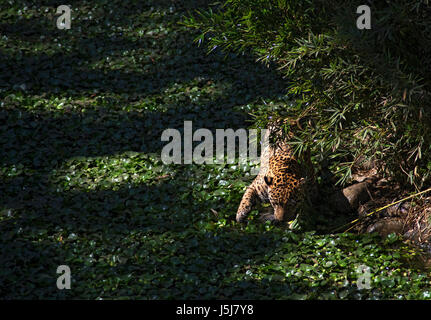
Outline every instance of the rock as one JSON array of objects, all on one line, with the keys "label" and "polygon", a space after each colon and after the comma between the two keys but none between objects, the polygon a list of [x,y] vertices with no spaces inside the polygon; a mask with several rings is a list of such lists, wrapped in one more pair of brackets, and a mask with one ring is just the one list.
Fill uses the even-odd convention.
[{"label": "rock", "polygon": [[368,185],[368,181],[362,181],[364,182],[357,183],[351,186],[345,188],[336,192],[330,199],[331,206],[337,211],[345,213],[346,212],[356,211],[359,207],[360,204],[364,203],[369,200],[369,194],[367,189]]},{"label": "rock", "polygon": [[408,212],[410,208],[410,205],[411,204],[402,202],[395,205],[391,206],[387,208],[387,213],[390,215],[406,215]]},{"label": "rock", "polygon": [[367,233],[369,233],[376,232],[380,234],[380,236],[385,237],[391,233],[402,234],[403,232],[404,227],[404,223],[402,219],[398,218],[384,218],[371,225],[367,228]]},{"label": "rock", "polygon": [[411,240],[416,242],[419,241],[419,231],[415,229],[411,229],[404,233],[404,238]]}]

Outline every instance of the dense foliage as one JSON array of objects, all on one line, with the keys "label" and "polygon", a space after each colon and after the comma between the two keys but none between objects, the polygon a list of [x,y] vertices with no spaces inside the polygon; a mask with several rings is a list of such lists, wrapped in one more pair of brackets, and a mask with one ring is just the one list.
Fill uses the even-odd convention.
[{"label": "dense foliage", "polygon": [[[185,24],[201,30],[198,41],[207,40],[210,50],[218,47],[239,52],[253,52],[262,63],[275,62],[289,81],[289,89],[293,102],[273,110],[253,110],[257,117],[256,123],[263,124],[268,121],[269,116],[303,118],[310,120],[295,142],[299,151],[307,147],[317,156],[317,163],[331,159],[331,166],[344,183],[349,180],[352,166],[366,159],[382,160],[389,174],[420,188],[429,180],[431,167],[430,101],[431,85],[431,7],[426,0],[372,1],[328,0],[228,0],[211,9],[199,12],[185,20]],[[360,15],[356,13],[357,6],[368,4],[371,9],[371,29],[358,30],[356,21]]]},{"label": "dense foliage", "polygon": [[[182,128],[184,120],[193,120],[194,127],[217,128],[242,128],[250,125],[248,113],[252,110],[286,105],[290,100],[286,97],[285,82],[277,72],[254,62],[254,58],[247,55],[229,55],[227,60],[217,49],[209,56],[192,42],[198,35],[179,23],[188,11],[208,9],[206,1],[121,1],[117,0],[73,1],[72,26],[70,30],[57,30],[53,21],[57,1],[34,1],[8,0],[0,12],[0,299],[17,299],[152,299],[233,298],[276,299],[333,299],[430,298],[430,273],[418,268],[411,247],[393,235],[384,241],[373,235],[298,233],[257,222],[258,213],[253,210],[249,224],[241,225],[234,222],[236,209],[246,185],[252,180],[249,166],[164,165],[160,160],[161,132],[167,128]],[[73,281],[70,290],[58,290],[56,286],[58,265],[69,265]],[[357,265],[369,265],[371,273],[371,290],[358,290]]]}]

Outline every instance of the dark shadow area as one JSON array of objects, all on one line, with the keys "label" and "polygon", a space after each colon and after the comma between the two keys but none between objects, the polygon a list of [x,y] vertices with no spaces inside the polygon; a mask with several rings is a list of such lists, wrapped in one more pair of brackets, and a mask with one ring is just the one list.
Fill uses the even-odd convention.
[{"label": "dark shadow area", "polygon": [[[122,94],[126,93],[138,96],[157,94],[177,83],[186,83],[200,77],[201,81],[212,79],[225,81],[235,86],[239,84],[248,88],[256,88],[248,98],[250,102],[257,97],[269,97],[282,88],[276,84],[281,80],[279,75],[272,74],[264,67],[256,64],[249,58],[230,55],[228,64],[223,63],[221,54],[213,53],[213,59],[205,59],[205,51],[192,43],[192,37],[182,40],[192,46],[189,52],[173,52],[171,56],[165,56],[156,62],[144,62],[141,71],[119,69],[114,70],[100,69],[88,66],[89,59],[98,60],[104,57],[109,57],[109,50],[116,51],[123,51],[132,50],[142,46],[142,43],[113,38],[93,39],[83,40],[78,46],[84,53],[68,54],[57,52],[50,54],[42,53],[38,54],[28,53],[18,57],[0,52],[0,68],[4,70],[15,70],[9,73],[5,72],[0,75],[0,87],[5,91],[19,91],[21,85],[25,85],[25,93],[42,94],[58,94],[64,90],[68,95],[77,96],[94,93],[92,92]],[[105,45],[110,42],[113,47],[108,50],[99,47],[97,51],[103,52],[103,56],[94,56],[88,57],[85,53],[95,51],[99,41]],[[273,92],[259,92],[259,83],[268,81],[274,82]],[[251,63],[257,72],[253,72],[248,67]]]},{"label": "dark shadow area", "polygon": [[[131,151],[160,154],[162,148],[168,142],[161,142],[161,133],[167,129],[178,129],[182,132],[185,120],[193,121],[193,130],[200,128],[206,128],[210,130],[230,128],[243,128],[249,126],[245,113],[229,111],[225,101],[219,101],[223,107],[214,104],[202,105],[197,108],[190,107],[178,108],[164,112],[139,112],[133,111],[127,112],[121,111],[115,112],[103,107],[88,111],[84,114],[71,112],[63,114],[49,113],[45,112],[41,114],[15,109],[0,112],[0,118],[4,118],[6,125],[0,128],[2,148],[0,152],[0,159],[2,163],[9,166],[19,164],[34,169],[46,169],[54,167],[62,163],[66,159],[79,156],[89,157],[94,156],[110,155],[127,151]],[[229,112],[228,116],[224,119],[224,111]]]},{"label": "dark shadow area", "polygon": [[[222,80],[235,85],[242,81],[241,86],[258,90],[251,90],[250,101],[257,97],[270,97],[283,88],[276,83],[280,81],[280,75],[272,73],[262,66],[254,63],[252,57],[229,55],[227,62],[219,52],[215,52],[209,60],[206,56],[206,49],[200,48],[193,41],[197,34],[190,31],[175,32],[175,36],[170,36],[166,33],[151,33],[154,26],[147,21],[155,18],[158,23],[168,23],[177,24],[181,19],[181,14],[151,17],[135,18],[142,11],[151,8],[151,12],[178,6],[180,10],[200,8],[198,3],[192,4],[187,2],[180,4],[175,1],[163,1],[155,5],[151,2],[146,5],[136,5],[111,12],[106,7],[94,21],[78,21],[76,28],[89,28],[98,22],[111,21],[119,27],[132,24],[146,33],[138,38],[125,35],[121,32],[113,32],[107,25],[97,29],[96,36],[84,32],[80,33],[71,29],[66,33],[62,30],[57,30],[54,23],[47,18],[37,17],[22,19],[14,23],[4,23],[0,25],[0,32],[12,40],[17,38],[23,41],[21,50],[0,50],[0,68],[13,71],[0,74],[0,87],[5,92],[19,90],[19,86],[24,85],[26,93],[35,94],[67,93],[67,95],[79,95],[93,93],[132,93],[138,96],[160,93],[174,84],[189,82],[199,77],[203,79]],[[259,92],[259,83],[270,81],[274,86],[274,92]],[[127,59],[131,56],[140,58],[139,67],[131,67]],[[107,59],[123,61],[119,66],[111,67]],[[35,52],[29,49],[38,43],[45,46]],[[97,67],[92,64],[102,61]],[[54,41],[58,46],[48,44]]]},{"label": "dark shadow area", "polygon": [[[117,191],[107,190],[83,192],[73,191],[58,193],[50,186],[34,186],[33,195],[27,199],[20,199],[18,208],[12,209],[11,219],[0,223],[0,235],[2,242],[0,289],[3,298],[86,298],[127,296],[131,298],[153,299],[159,297],[184,298],[231,298],[227,294],[237,295],[248,286],[234,283],[223,283],[233,269],[240,269],[251,260],[264,262],[266,254],[277,248],[280,243],[273,233],[244,234],[231,229],[214,233],[203,230],[190,232],[202,219],[201,204],[194,204],[194,198],[181,198],[177,186],[167,181],[145,186],[121,188]],[[56,268],[60,265],[68,265],[72,271],[74,290],[62,291],[56,289]],[[83,282],[88,283],[87,292],[81,292],[79,288]],[[43,242],[30,241],[34,236],[46,238]],[[107,284],[117,288],[114,294],[105,288]],[[242,297],[247,297],[247,290]]]}]

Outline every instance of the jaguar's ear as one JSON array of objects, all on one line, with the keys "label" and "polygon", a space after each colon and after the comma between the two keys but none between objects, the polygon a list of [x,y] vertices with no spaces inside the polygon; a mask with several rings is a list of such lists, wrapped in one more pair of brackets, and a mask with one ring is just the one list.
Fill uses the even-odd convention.
[{"label": "jaguar's ear", "polygon": [[264,175],[264,180],[267,185],[270,186],[272,185],[273,181],[273,177],[265,176]]}]

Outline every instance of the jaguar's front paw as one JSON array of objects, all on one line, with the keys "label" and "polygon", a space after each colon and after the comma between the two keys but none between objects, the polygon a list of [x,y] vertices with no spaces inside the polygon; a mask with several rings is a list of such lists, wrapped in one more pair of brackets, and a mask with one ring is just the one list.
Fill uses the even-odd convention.
[{"label": "jaguar's front paw", "polygon": [[236,221],[239,223],[241,223],[245,221],[246,216],[247,215],[243,214],[238,213],[236,216]]},{"label": "jaguar's front paw", "polygon": [[282,222],[276,218],[274,214],[269,214],[264,216],[264,221],[269,221],[273,224],[276,225],[278,225]]}]

